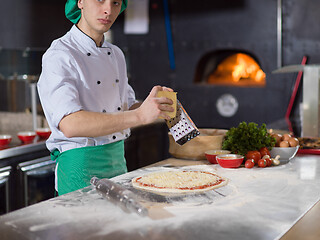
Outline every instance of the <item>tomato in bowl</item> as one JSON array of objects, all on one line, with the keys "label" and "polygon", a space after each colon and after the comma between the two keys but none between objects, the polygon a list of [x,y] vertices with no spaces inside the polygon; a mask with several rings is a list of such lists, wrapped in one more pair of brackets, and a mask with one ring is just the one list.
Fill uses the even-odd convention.
[{"label": "tomato in bowl", "polygon": [[217,161],[220,166],[224,168],[238,168],[242,163],[244,159],[244,156],[236,154],[224,154],[216,156]]}]

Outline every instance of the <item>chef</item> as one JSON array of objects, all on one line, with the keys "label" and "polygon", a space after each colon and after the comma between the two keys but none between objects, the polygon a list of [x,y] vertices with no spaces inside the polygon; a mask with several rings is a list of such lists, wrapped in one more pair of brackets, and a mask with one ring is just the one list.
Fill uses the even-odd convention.
[{"label": "chef", "polygon": [[65,7],[66,17],[75,24],[65,35],[54,41],[44,55],[42,61],[42,72],[37,86],[42,106],[52,133],[46,144],[51,153],[51,158],[57,162],[55,173],[56,177],[55,188],[59,195],[64,194],[88,186],[92,177],[109,178],[122,174],[127,171],[124,155],[124,140],[130,136],[130,128],[154,122],[159,117],[169,119],[168,112],[173,112],[172,101],[166,97],[156,98],[157,91],[174,91],[168,87],[154,86],[145,100],[141,104],[136,100],[134,91],[128,83],[127,72],[124,55],[118,47],[104,40],[104,33],[108,31],[118,16],[127,7],[127,0],[67,0]]}]

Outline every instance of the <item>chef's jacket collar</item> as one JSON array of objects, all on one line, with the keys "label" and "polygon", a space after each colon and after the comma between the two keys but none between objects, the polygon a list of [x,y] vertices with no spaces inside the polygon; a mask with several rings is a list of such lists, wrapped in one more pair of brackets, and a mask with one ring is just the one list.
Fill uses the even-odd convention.
[{"label": "chef's jacket collar", "polygon": [[[93,48],[95,49],[100,47],[97,47],[95,41],[90,37],[79,29],[76,25],[73,25],[70,31],[71,33],[81,45],[85,47],[88,46],[91,48]],[[102,44],[101,48],[104,48],[109,47],[107,43],[104,39],[104,37],[103,35]]]}]

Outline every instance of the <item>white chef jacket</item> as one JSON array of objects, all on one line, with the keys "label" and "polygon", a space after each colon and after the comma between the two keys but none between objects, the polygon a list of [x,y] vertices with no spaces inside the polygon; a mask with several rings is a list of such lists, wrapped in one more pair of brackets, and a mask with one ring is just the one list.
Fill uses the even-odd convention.
[{"label": "white chef jacket", "polygon": [[43,56],[42,63],[42,71],[37,86],[40,99],[47,120],[52,133],[46,143],[47,147],[50,151],[57,149],[61,152],[75,148],[106,144],[125,139],[130,135],[130,129],[104,136],[95,138],[83,137],[79,137],[67,138],[58,128],[59,123],[63,117],[74,112],[81,110],[96,112],[109,113],[128,110],[136,101],[135,94],[128,82],[126,65],[124,55],[118,47],[105,41],[103,43],[101,47],[97,47],[93,39],[92,39],[81,31],[74,25],[68,33],[62,37],[54,41]]}]

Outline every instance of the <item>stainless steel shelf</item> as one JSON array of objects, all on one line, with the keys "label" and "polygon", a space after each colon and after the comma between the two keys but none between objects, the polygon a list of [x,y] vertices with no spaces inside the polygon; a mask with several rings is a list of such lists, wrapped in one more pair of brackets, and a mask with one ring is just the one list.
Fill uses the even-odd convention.
[{"label": "stainless steel shelf", "polygon": [[0,150],[0,160],[3,159],[11,157],[29,153],[38,151],[46,149],[46,146],[45,141],[38,141],[40,142],[36,142],[28,144],[15,146]]}]

